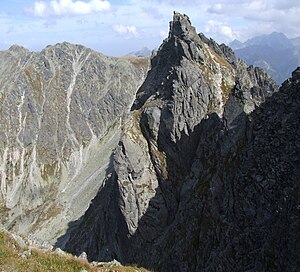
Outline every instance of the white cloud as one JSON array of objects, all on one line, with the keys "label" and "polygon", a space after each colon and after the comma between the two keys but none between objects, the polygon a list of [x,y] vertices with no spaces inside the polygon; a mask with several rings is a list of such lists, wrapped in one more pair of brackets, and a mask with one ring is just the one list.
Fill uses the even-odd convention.
[{"label": "white cloud", "polygon": [[223,4],[219,3],[215,3],[217,4],[214,4],[210,7],[209,7],[207,11],[211,13],[222,14],[223,12]]},{"label": "white cloud", "polygon": [[207,9],[207,14],[210,14],[210,20],[222,21],[226,21],[228,26],[230,26],[233,30],[234,34],[238,34],[238,39],[245,40],[253,36],[264,34],[268,34],[274,31],[282,32],[290,37],[299,36],[300,32],[299,29],[300,19],[299,15],[300,11],[300,0],[218,0],[203,0],[210,5]]},{"label": "white cloud", "polygon": [[[0,12],[0,34],[3,40],[10,40],[15,37],[14,42],[30,46],[29,37],[35,37],[36,48],[42,49],[44,45],[65,40],[86,45],[107,54],[124,54],[145,46],[156,48],[168,34],[168,22],[172,20],[173,10],[187,14],[198,32],[202,32],[219,42],[228,42],[235,38],[243,41],[256,35],[266,34],[276,31],[285,33],[289,37],[300,36],[300,0],[172,0],[47,0],[32,0],[30,1],[21,1],[25,7],[28,2],[32,3],[30,14],[24,6],[27,15],[35,15],[39,18],[27,18],[23,22],[12,16],[7,16],[5,20],[1,17],[1,12],[5,11],[4,7]],[[10,26],[15,26],[16,32],[8,34],[6,33]],[[82,16],[61,16],[76,14]],[[101,11],[111,8],[108,13]],[[87,20],[86,24],[77,20]],[[118,45],[122,38],[122,46]],[[100,16],[96,11],[102,12]],[[42,46],[42,35],[44,44]],[[36,44],[41,44],[39,48]]]},{"label": "white cloud", "polygon": [[216,37],[217,36],[219,40],[231,41],[232,40],[237,37],[236,36],[236,35],[231,28],[222,22],[211,20],[209,20],[205,26],[205,32],[208,34]]},{"label": "white cloud", "polygon": [[34,3],[34,14],[37,16],[44,16],[46,14],[47,6],[45,2],[41,1],[38,1]]},{"label": "white cloud", "polygon": [[286,14],[291,14],[295,9],[299,11],[300,5],[300,1],[296,0],[241,0],[212,0],[206,2],[210,5],[207,11],[208,13],[215,14],[232,17],[236,17],[245,18],[245,19],[250,18],[254,20],[266,20],[262,14],[273,14],[273,17],[268,19],[278,20],[281,17]]},{"label": "white cloud", "polygon": [[166,31],[162,30],[160,30],[160,37],[164,39],[165,38],[169,35],[168,34]]},{"label": "white cloud", "polygon": [[87,2],[82,1],[64,0],[52,0],[49,2],[41,1],[37,1],[34,3],[33,12],[34,16],[45,17],[51,15],[55,15],[59,16],[64,15],[76,15],[89,14],[95,12],[99,12],[109,10],[111,6],[107,0],[91,0]]},{"label": "white cloud", "polygon": [[128,26],[121,24],[116,24],[118,25],[114,25],[113,28],[114,31],[120,34],[123,34],[128,35],[128,34],[132,36],[137,37],[139,36],[139,34],[135,26],[131,25],[132,26]]}]

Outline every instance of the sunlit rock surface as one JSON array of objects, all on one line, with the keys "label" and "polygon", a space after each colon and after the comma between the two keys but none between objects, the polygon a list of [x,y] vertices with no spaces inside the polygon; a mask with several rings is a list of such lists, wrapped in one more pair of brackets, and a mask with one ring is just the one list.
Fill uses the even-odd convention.
[{"label": "sunlit rock surface", "polygon": [[137,89],[144,80],[148,67],[148,59],[129,57],[125,59],[108,57],[79,45],[63,43],[50,46],[38,53],[32,52],[18,46],[13,46],[8,50],[0,53],[0,170],[1,190],[0,194],[1,216],[1,223],[21,233],[33,233],[39,237],[53,242],[65,232],[68,223],[79,218],[86,210],[102,185],[107,172],[111,166],[110,157],[120,138],[122,118],[130,108]]}]

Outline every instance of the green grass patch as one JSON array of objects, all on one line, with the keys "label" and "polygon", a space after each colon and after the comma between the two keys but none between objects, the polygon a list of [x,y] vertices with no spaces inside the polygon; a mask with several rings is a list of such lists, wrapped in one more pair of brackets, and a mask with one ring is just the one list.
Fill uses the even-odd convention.
[{"label": "green grass patch", "polygon": [[[59,255],[54,252],[42,252],[36,249],[28,250],[28,247],[21,248],[9,235],[4,232],[0,232],[0,272],[12,272],[16,271],[21,272],[77,272],[84,270],[93,272],[100,271],[133,272],[133,271],[148,272],[145,268],[118,266],[110,266],[94,267],[86,261],[77,258],[69,254],[63,256]],[[27,254],[27,258],[22,258],[22,254],[26,251],[30,251],[32,254]]]}]

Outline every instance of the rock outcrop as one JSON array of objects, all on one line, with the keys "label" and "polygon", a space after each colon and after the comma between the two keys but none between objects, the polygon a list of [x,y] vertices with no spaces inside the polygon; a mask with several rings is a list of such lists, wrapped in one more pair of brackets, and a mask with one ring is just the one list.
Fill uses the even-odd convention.
[{"label": "rock outcrop", "polygon": [[275,94],[257,109],[247,116],[243,112],[232,119],[232,102],[228,102],[226,106],[223,121],[215,116],[206,120],[202,125],[200,140],[190,175],[185,182],[186,186],[191,185],[181,196],[180,206],[175,219],[165,234],[163,239],[157,247],[156,256],[160,256],[159,270],[164,271],[171,269],[187,271],[296,271],[299,267],[299,246],[297,242],[300,222],[299,215],[299,138],[300,134],[299,127],[300,106],[299,85],[300,81],[294,77],[283,85],[279,92]]},{"label": "rock outcrop", "polygon": [[120,138],[122,118],[129,110],[138,88],[142,83],[148,70],[148,58],[115,58],[105,56],[82,46],[63,43],[48,47],[39,53],[33,53],[19,46],[12,46],[9,50],[0,52],[0,177],[1,184],[0,199],[1,224],[22,234],[33,233],[39,238],[55,242],[56,238],[64,234],[68,223],[77,219],[86,211],[102,184],[107,171],[111,166],[111,155]]},{"label": "rock outcrop", "polygon": [[67,250],[77,254],[85,250],[90,258],[105,261],[117,259],[124,263],[136,263],[158,271],[296,271],[299,266],[299,247],[296,240],[299,235],[299,113],[299,89],[298,70],[293,73],[292,79],[286,82],[279,92],[274,82],[261,69],[250,67],[235,57],[231,49],[197,34],[186,15],[175,13],[170,26],[170,34],[151,61],[151,69],[137,94],[130,113],[124,125],[121,139],[113,156],[113,166],[92,204],[84,216],[77,223],[77,227],[70,230],[69,239],[65,246]]}]

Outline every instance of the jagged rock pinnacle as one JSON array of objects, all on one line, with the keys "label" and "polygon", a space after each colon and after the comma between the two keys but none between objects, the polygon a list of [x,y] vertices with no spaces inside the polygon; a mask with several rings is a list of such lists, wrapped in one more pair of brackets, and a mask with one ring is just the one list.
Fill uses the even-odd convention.
[{"label": "jagged rock pinnacle", "polygon": [[300,67],[297,67],[292,73],[292,79],[295,80],[300,80]]},{"label": "jagged rock pinnacle", "polygon": [[195,39],[195,37],[198,37],[196,30],[191,24],[190,20],[188,16],[184,14],[183,15],[179,13],[174,11],[173,18],[173,19],[170,23],[170,27],[169,38],[173,36],[175,36],[184,39]]}]

